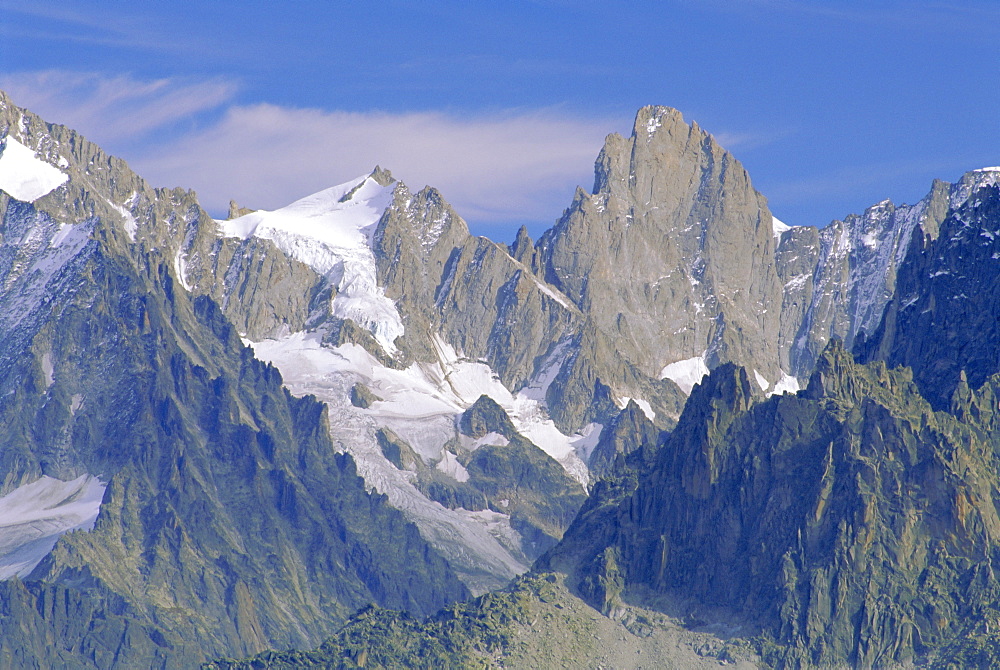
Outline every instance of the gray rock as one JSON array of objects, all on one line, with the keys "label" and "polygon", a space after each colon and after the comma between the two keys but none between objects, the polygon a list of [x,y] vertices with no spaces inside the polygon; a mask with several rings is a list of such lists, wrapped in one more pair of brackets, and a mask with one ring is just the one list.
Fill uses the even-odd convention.
[{"label": "gray rock", "polygon": [[383,400],[375,394],[366,386],[358,381],[351,389],[351,404],[356,407],[367,409],[374,403]]}]

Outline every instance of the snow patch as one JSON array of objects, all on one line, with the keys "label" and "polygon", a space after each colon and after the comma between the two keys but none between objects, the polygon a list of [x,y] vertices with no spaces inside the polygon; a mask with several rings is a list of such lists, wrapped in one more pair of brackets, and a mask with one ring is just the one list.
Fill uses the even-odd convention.
[{"label": "snow patch", "polygon": [[655,421],[656,414],[647,400],[640,398],[633,398],[626,396],[619,399],[620,400],[616,403],[620,409],[624,409],[630,401],[634,401],[639,407],[650,421]]},{"label": "snow patch", "polygon": [[509,440],[501,434],[494,432],[490,432],[479,438],[474,438],[459,433],[459,441],[463,448],[473,451],[483,446],[508,446]]},{"label": "snow patch", "polygon": [[661,379],[668,378],[678,385],[685,394],[689,396],[695,384],[700,383],[704,377],[708,375],[710,371],[707,366],[703,355],[671,363],[665,366],[661,371],[659,377]]},{"label": "snow patch", "polygon": [[782,371],[782,375],[781,377],[768,394],[768,396],[775,395],[780,395],[787,392],[792,393],[797,393],[800,389],[800,387],[798,379]]},{"label": "snow patch", "polygon": [[179,282],[184,289],[190,293],[192,289],[186,279],[186,262],[182,253],[179,251],[175,254],[174,261],[174,267],[175,273]]},{"label": "snow patch", "polygon": [[[121,215],[123,222],[124,228],[131,241],[135,241],[138,224],[136,220],[130,211],[124,207],[108,201],[108,204]],[[133,192],[133,198],[135,195]]]},{"label": "snow patch", "polygon": [[41,364],[43,372],[45,376],[47,388],[51,387],[55,380],[54,375],[54,369],[51,354],[47,352],[41,357]]},{"label": "snow patch", "polygon": [[59,229],[50,241],[49,248],[56,248],[62,245],[62,243],[71,237],[75,228],[74,224],[61,223]]},{"label": "snow patch", "polygon": [[780,238],[781,234],[789,230],[791,230],[791,226],[784,223],[777,218],[772,216],[772,227],[773,233],[776,238]]},{"label": "snow patch", "polygon": [[539,367],[539,371],[532,378],[525,387],[520,390],[519,394],[544,404],[547,391],[557,376],[571,352],[570,346],[572,342],[572,338],[564,338],[558,342],[551,352]]},{"label": "snow patch", "polygon": [[8,136],[0,145],[0,188],[14,198],[24,202],[32,202],[46,195],[66,182],[69,177],[57,168],[38,158],[33,151],[13,138]]},{"label": "snow patch", "polygon": [[573,311],[574,307],[570,303],[566,297],[561,295],[529,273],[525,274],[531,279],[542,293],[554,300],[567,310]]},{"label": "snow patch", "polygon": [[754,375],[756,381],[762,390],[766,391],[770,385],[766,378],[765,378],[755,369],[753,369]]},{"label": "snow patch", "polygon": [[446,450],[441,459],[435,467],[442,472],[450,476],[460,482],[467,482],[469,478],[469,474],[465,467],[460,464],[454,454]]},{"label": "snow patch", "polygon": [[96,522],[106,485],[93,476],[84,475],[68,482],[45,476],[34,482],[20,487],[0,499],[0,580],[27,576],[44,557],[50,553],[61,535],[74,530],[91,530]]}]

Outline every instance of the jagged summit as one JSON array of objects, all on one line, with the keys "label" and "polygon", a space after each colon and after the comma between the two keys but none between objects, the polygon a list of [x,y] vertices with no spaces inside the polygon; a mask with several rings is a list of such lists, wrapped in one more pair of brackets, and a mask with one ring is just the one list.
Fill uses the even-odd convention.
[{"label": "jagged summit", "polygon": [[578,191],[570,208],[538,244],[543,276],[586,312],[597,331],[612,339],[627,358],[650,378],[659,378],[667,365],[702,357],[710,368],[729,360],[750,363],[770,385],[782,378],[778,341],[781,289],[775,270],[773,220],[764,197],[754,190],[742,165],[695,124],[687,125],[678,110],[649,106],[638,111],[631,138],[610,134],[596,162],[594,193]]},{"label": "jagged summit", "polygon": [[377,164],[369,176],[375,181],[382,186],[388,186],[396,181],[389,170],[382,168]]}]

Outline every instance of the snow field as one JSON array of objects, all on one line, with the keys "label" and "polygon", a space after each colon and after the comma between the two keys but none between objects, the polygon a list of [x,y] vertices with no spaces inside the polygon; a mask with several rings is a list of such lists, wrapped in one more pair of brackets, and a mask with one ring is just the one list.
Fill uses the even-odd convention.
[{"label": "snow field", "polygon": [[338,290],[331,306],[334,316],[351,320],[368,329],[386,352],[395,353],[395,341],[404,331],[400,316],[394,304],[377,285],[375,259],[371,247],[371,236],[382,214],[391,202],[393,187],[380,185],[368,175],[306,197],[278,210],[254,212],[233,220],[217,222],[223,235],[243,239],[254,236],[273,241],[283,252],[328,277]]}]

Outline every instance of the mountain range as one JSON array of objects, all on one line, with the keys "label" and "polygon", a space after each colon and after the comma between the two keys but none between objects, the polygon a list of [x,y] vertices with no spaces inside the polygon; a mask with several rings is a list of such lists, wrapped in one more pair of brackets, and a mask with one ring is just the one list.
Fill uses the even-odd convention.
[{"label": "mountain range", "polygon": [[998,546],[1000,347],[995,299],[1000,253],[1000,167],[970,171],[953,184],[937,181],[916,205],[881,203],[822,228],[787,225],[774,218],[743,166],[707,132],[666,106],[639,109],[631,136],[609,135],[595,163],[595,180],[536,241],[522,228],[510,246],[476,236],[436,188],[413,191],[382,168],[269,212],[231,204],[228,220],[213,220],[190,190],[156,188],[69,128],[48,123],[0,95],[0,667],[423,667],[608,665],[618,667],[990,666],[1000,655],[1000,587],[991,567]]}]

